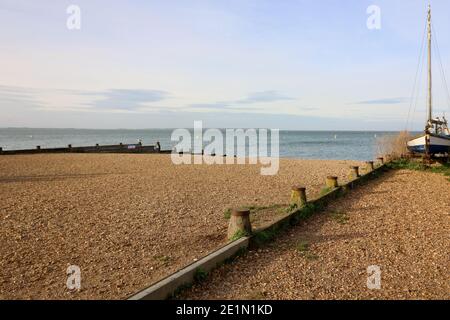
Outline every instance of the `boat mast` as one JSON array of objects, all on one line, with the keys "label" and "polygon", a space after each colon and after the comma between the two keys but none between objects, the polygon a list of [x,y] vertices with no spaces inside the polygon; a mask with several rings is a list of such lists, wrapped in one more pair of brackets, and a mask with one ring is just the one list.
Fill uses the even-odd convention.
[{"label": "boat mast", "polygon": [[432,60],[431,62],[432,56],[432,50],[431,46],[432,46],[431,14],[431,5],[429,5],[428,8],[428,17],[427,21],[428,37],[428,125],[431,126],[432,116]]}]

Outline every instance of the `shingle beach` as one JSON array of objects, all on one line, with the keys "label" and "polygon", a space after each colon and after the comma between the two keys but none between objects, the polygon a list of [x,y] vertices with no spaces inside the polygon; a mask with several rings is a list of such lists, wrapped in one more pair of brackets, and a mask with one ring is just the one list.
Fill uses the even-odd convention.
[{"label": "shingle beach", "polygon": [[[324,184],[326,175],[336,175],[343,179],[347,176],[350,165],[360,163],[353,161],[281,160],[279,173],[274,176],[261,176],[259,165],[173,165],[169,155],[68,154],[4,156],[0,158],[0,246],[0,299],[122,299],[203,256],[226,242],[227,221],[223,215],[227,208],[250,205],[288,204],[291,185],[306,185],[309,194],[317,194]],[[66,268],[75,264],[81,268],[81,291],[71,293],[66,287]]]},{"label": "shingle beach", "polygon": [[[264,248],[250,252],[233,263],[215,270],[205,282],[184,293],[181,297],[187,299],[450,299],[450,183],[444,175],[423,172],[402,170],[388,172],[381,178],[353,191],[346,197],[338,200],[321,213],[298,225]],[[368,277],[373,275],[373,266],[380,267],[380,287],[367,287]],[[441,192],[428,192],[437,189]]]}]

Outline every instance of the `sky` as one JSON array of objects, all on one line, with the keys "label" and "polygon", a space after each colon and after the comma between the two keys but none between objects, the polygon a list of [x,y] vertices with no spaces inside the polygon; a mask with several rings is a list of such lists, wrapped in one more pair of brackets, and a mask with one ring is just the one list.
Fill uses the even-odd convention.
[{"label": "sky", "polygon": [[[425,120],[425,72],[418,80],[418,97],[411,100],[428,5],[426,0],[283,0],[129,0],[125,1],[89,0],[0,0],[0,127],[77,128],[191,128],[195,120],[203,120],[203,127],[268,128],[304,130],[422,130]],[[450,28],[450,1],[434,0],[432,4],[434,25],[445,72],[450,77],[450,38],[444,36]],[[436,67],[435,111],[450,114],[449,103]],[[372,14],[366,11],[371,4],[380,7],[380,29],[369,29],[366,22]],[[80,29],[69,29],[66,21],[74,16],[66,8],[75,4],[80,10]]]}]

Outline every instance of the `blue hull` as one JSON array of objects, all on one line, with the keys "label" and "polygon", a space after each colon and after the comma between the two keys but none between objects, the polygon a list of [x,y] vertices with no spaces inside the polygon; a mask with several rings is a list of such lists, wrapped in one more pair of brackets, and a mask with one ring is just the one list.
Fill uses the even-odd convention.
[{"label": "blue hull", "polygon": [[[438,145],[430,145],[429,148],[429,152],[433,154],[443,153],[447,153],[450,152],[450,148],[448,146]],[[415,153],[425,153],[425,145],[418,145],[414,146],[411,146],[413,147],[408,146],[408,150]]]}]

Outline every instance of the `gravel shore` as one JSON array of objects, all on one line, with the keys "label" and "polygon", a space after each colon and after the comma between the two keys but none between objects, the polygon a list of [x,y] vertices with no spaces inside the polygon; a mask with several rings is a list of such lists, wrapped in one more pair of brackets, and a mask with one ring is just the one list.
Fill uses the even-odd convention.
[{"label": "gravel shore", "polygon": [[[300,224],[264,248],[250,252],[237,260],[214,271],[204,283],[198,284],[180,297],[187,299],[450,299],[450,182],[443,175],[423,172],[402,170],[389,172],[378,180],[355,190],[346,197],[338,200],[323,212]],[[379,265],[381,272],[381,289],[367,289],[368,266]]]},{"label": "gravel shore", "polygon": [[[326,176],[332,174],[344,179],[354,161],[281,160],[279,174],[274,176],[260,176],[259,165],[172,165],[169,155],[71,154],[0,156],[0,246],[0,299],[115,299],[124,298],[199,258],[225,243],[227,223],[223,213],[227,208],[248,205],[259,206],[288,203],[291,185],[300,184],[307,186],[309,194],[317,194],[322,187]],[[81,267],[81,290],[73,293],[66,288],[66,269],[70,264]]]}]

